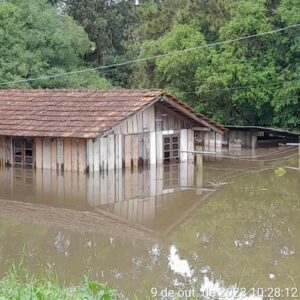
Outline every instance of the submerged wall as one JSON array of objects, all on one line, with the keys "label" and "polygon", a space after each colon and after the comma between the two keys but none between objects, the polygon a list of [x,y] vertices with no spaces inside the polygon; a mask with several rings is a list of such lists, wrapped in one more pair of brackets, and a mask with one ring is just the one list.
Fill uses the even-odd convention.
[{"label": "submerged wall", "polygon": [[86,169],[86,140],[82,139],[60,138],[35,138],[35,165],[37,169],[49,169],[62,171],[75,171],[84,172]]},{"label": "submerged wall", "polygon": [[12,150],[11,152],[12,146],[12,139],[9,137],[4,136],[0,136],[0,166],[3,166],[8,165],[12,163]]}]

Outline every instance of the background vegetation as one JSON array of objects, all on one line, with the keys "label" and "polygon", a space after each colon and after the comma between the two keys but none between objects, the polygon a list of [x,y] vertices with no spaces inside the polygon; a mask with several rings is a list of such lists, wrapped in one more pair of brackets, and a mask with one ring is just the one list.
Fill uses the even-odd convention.
[{"label": "background vegetation", "polygon": [[[260,33],[295,24],[300,23],[300,0],[139,0],[27,0],[1,0],[0,5],[0,83],[32,78],[118,63],[145,57],[163,54],[198,46]],[[299,103],[300,89],[300,36],[299,27],[277,33],[223,45],[187,52],[181,55],[173,55],[107,69],[18,84],[1,84],[0,88],[15,87],[51,88],[74,87],[109,88],[113,87],[164,88],[186,100],[198,110],[205,113],[220,123],[229,124],[276,126],[300,131],[300,107]]]}]

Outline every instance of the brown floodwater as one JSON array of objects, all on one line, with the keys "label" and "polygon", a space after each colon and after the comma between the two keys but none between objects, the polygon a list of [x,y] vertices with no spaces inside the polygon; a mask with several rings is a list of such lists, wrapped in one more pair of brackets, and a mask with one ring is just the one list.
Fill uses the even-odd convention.
[{"label": "brown floodwater", "polygon": [[[9,259],[19,260],[21,252],[26,254],[28,264],[33,273],[43,268],[54,270],[62,282],[76,284],[82,281],[84,274],[90,273],[91,278],[106,282],[131,298],[136,292],[142,297],[152,289],[153,294],[170,289],[198,290],[206,288],[218,295],[222,289],[230,287],[257,288],[298,288],[300,294],[300,161],[298,149],[289,147],[225,153],[236,158],[224,157],[199,159],[199,164],[183,164],[152,167],[145,170],[109,172],[104,174],[81,175],[69,173],[59,174],[49,171],[12,169],[0,169],[0,276],[7,272]],[[248,297],[242,299],[262,299]]]}]

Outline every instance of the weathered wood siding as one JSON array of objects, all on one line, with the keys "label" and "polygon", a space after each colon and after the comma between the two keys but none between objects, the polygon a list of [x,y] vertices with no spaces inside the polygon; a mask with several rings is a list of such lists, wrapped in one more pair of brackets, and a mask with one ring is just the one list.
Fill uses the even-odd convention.
[{"label": "weathered wood siding", "polygon": [[158,104],[155,104],[155,130],[157,131],[164,130],[162,131],[169,130],[176,130],[192,128],[192,126],[191,122],[169,108],[160,103],[156,103]]},{"label": "weathered wood siding", "polygon": [[[34,166],[38,169],[44,169],[64,171],[76,171],[84,172],[86,168],[86,141],[82,139],[42,138],[35,138],[33,141],[33,156]],[[12,138],[10,137],[0,136],[0,166],[4,166],[5,164],[12,165],[13,163],[13,151]]]},{"label": "weathered wood siding", "polygon": [[0,166],[3,166],[12,164],[12,149],[11,151],[12,145],[12,141],[10,137],[2,136],[0,136]]},{"label": "weathered wood siding", "polygon": [[[131,117],[125,120],[113,129],[115,134],[120,134],[124,136],[124,143],[123,148],[125,152],[123,156],[123,159],[125,167],[136,167],[140,164],[154,164],[163,162],[163,135],[178,134],[183,140],[182,145],[180,140],[181,150],[191,150],[195,149],[191,145],[195,139],[192,139],[188,144],[188,129],[192,128],[191,122],[161,103],[157,103],[137,113]],[[186,161],[188,156],[186,152],[185,154],[181,154],[181,157]],[[116,163],[116,168],[120,165]],[[189,137],[193,137],[191,133]]]},{"label": "weathered wood siding", "polygon": [[65,171],[84,172],[86,169],[86,141],[82,139],[60,138],[34,138],[35,152],[35,167],[38,169],[49,169],[61,171]]},{"label": "weathered wood siding", "polygon": [[4,136],[0,136],[0,167],[3,167],[5,164],[5,143]]},{"label": "weathered wood siding", "polygon": [[106,137],[103,137],[95,139],[94,140],[90,139],[87,142],[87,165],[89,172],[96,172],[108,170],[113,170],[116,168],[121,168],[125,163],[125,158],[124,143],[126,146],[125,138],[123,134],[110,134]]},{"label": "weathered wood siding", "polygon": [[114,128],[114,134],[121,134],[125,135],[130,134],[136,134],[144,132],[148,132],[170,130],[176,130],[192,128],[192,125],[190,121],[186,119],[181,115],[172,110],[161,103],[157,103],[145,109],[138,112],[132,116],[123,121]]}]

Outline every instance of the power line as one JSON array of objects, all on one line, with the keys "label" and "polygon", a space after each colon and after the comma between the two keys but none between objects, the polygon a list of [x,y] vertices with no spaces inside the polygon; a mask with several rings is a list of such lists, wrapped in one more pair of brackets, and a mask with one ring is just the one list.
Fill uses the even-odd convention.
[{"label": "power line", "polygon": [[[174,93],[185,94],[199,94],[205,92],[229,91],[234,90],[242,90],[247,89],[264,87],[265,88],[271,87],[279,85],[289,84],[296,83],[300,82],[300,79],[295,79],[297,80],[287,80],[279,82],[272,82],[264,84],[251,85],[241,86],[232,87],[216,89],[201,89],[194,91],[185,91],[173,86],[167,86],[166,84],[165,89],[167,90],[171,88],[172,90],[173,88]],[[128,74],[118,75],[114,74],[113,76],[109,76],[108,79],[113,79],[117,81],[123,79],[128,78]],[[156,74],[154,71],[151,71],[151,76]],[[200,81],[198,80],[193,80],[193,82],[197,82],[200,83]],[[277,87],[280,88],[282,87]]]},{"label": "power line", "polygon": [[225,158],[239,160],[243,161],[256,162],[264,162],[273,161],[277,161],[290,158],[295,157],[299,155],[300,154],[296,153],[291,155],[283,157],[270,159],[250,159],[242,158],[235,156],[231,156],[211,154],[204,154],[204,156],[211,156],[219,158]]},{"label": "power line", "polygon": [[236,158],[236,157],[240,159],[245,159],[252,158],[250,159],[258,158],[262,158],[268,157],[275,156],[279,154],[290,152],[294,152],[295,150],[296,149],[292,146],[288,146],[288,147],[280,149],[277,149],[273,151],[270,151],[267,153],[262,154],[258,155],[240,156],[228,156],[231,158]]},{"label": "power line", "polygon": [[143,58],[139,58],[134,60],[108,65],[101,66],[82,70],[73,71],[45,76],[20,80],[12,81],[0,82],[0,85],[5,85],[21,83],[30,82],[60,77],[68,75],[79,74],[89,72],[96,70],[102,70],[110,68],[117,67],[144,61],[156,59],[174,55],[179,55],[196,50],[218,46],[228,44],[235,42],[246,40],[267,35],[284,31],[289,29],[298,28],[300,24],[292,25],[270,31],[260,33],[238,38],[234,39],[207,44],[196,47],[186,49],[158,55]]},{"label": "power line", "polygon": [[[229,88],[213,89],[201,89],[197,91],[178,91],[178,93],[191,94],[196,94],[204,92],[212,92],[223,91],[238,90],[242,90],[247,89],[265,87],[263,88],[270,87],[274,87],[272,86],[287,84],[296,83],[300,82],[300,80],[292,80],[290,81],[286,81],[273,83],[257,85],[252,85],[236,87]],[[175,90],[177,89],[175,88],[174,88]]]}]

